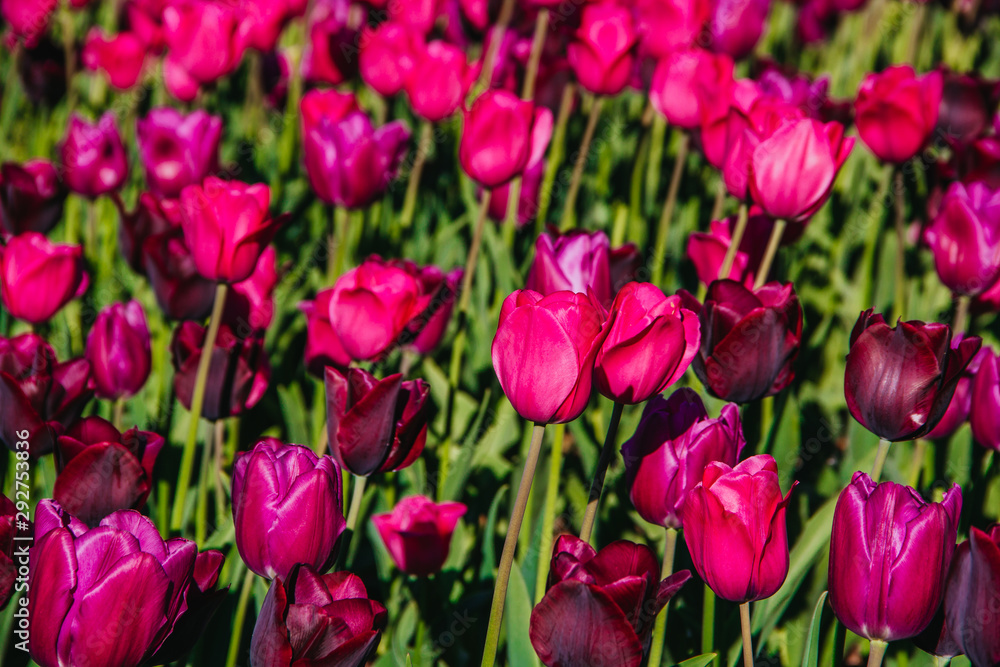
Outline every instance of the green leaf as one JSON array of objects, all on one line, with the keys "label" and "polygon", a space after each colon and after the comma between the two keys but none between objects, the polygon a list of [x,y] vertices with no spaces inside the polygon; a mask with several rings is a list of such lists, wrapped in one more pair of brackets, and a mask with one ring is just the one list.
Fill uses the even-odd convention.
[{"label": "green leaf", "polygon": [[277,389],[286,424],[287,441],[308,446],[312,444],[309,438],[308,422],[305,410],[305,400],[298,382],[287,386],[278,386]]},{"label": "green leaf", "polygon": [[532,604],[525,580],[518,565],[513,562],[506,599],[506,606],[507,610],[504,623],[507,629],[507,639],[506,644],[509,667],[536,667],[539,663],[529,637],[529,620],[532,608]]},{"label": "green leaf", "polygon": [[806,643],[803,652],[802,667],[817,667],[818,663],[820,643],[819,644],[820,633],[822,626],[822,617],[828,592],[824,591],[820,596],[815,606],[807,635]]},{"label": "green leaf", "polygon": [[706,667],[716,659],[717,655],[716,653],[707,653],[684,660],[683,662],[677,663],[677,667]]},{"label": "green leaf", "polygon": [[480,571],[480,578],[484,580],[491,580],[495,577],[493,571],[496,561],[495,538],[499,507],[508,489],[508,485],[503,485],[498,490],[491,504],[488,512],[483,541],[483,562]]}]

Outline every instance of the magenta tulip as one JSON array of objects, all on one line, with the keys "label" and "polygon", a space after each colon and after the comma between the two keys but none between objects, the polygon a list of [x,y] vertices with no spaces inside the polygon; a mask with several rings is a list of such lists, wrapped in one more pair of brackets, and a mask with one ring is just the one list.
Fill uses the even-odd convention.
[{"label": "magenta tulip", "polygon": [[307,371],[314,376],[323,377],[325,366],[334,366],[341,369],[346,369],[353,359],[347,352],[333,328],[330,318],[330,301],[333,294],[333,287],[318,293],[314,301],[303,301],[298,306],[307,319],[306,345],[304,359]]},{"label": "magenta tulip", "polygon": [[36,232],[26,232],[10,240],[5,248],[0,248],[0,298],[11,315],[33,324],[39,324],[50,319],[70,301],[81,296],[85,292],[90,280],[83,269],[83,249],[79,246],[51,244],[43,235]]},{"label": "magenta tulip", "polygon": [[412,496],[400,500],[390,513],[374,515],[372,520],[384,545],[399,569],[409,575],[426,576],[439,572],[447,559],[453,532],[459,520],[467,512],[467,506],[458,502],[436,503],[424,496]]},{"label": "magenta tulip", "polygon": [[380,24],[376,29],[364,32],[360,43],[359,66],[361,77],[367,85],[383,96],[392,96],[402,91],[415,67],[423,46],[423,37],[418,31],[405,24],[388,21]]},{"label": "magenta tulip", "polygon": [[440,344],[449,323],[464,273],[464,269],[456,268],[446,274],[439,268],[432,265],[420,267],[410,263],[403,267],[417,279],[421,293],[415,309],[419,314],[414,317],[407,326],[407,332],[414,336],[407,346],[422,354],[429,354]]},{"label": "magenta tulip", "polygon": [[996,612],[996,592],[1000,586],[1000,526],[993,525],[987,533],[975,527],[970,528],[969,539],[956,547],[946,584],[943,606],[948,633],[955,641],[960,652],[965,654],[975,667],[995,665],[1000,661],[1000,619]]},{"label": "magenta tulip", "polygon": [[172,199],[160,198],[149,192],[143,192],[139,196],[135,209],[131,212],[126,210],[122,201],[118,198],[115,202],[119,210],[120,223],[118,231],[118,241],[119,251],[135,272],[140,273],[146,272],[143,245],[148,238],[175,229],[182,234],[180,227],[181,215],[179,201]]},{"label": "magenta tulip", "polygon": [[643,55],[650,56],[658,60],[677,50],[691,47],[700,38],[705,24],[711,16],[711,3],[703,0],[637,0],[635,5],[640,44],[639,49]]},{"label": "magenta tulip", "polygon": [[464,171],[485,188],[497,188],[524,171],[527,165],[544,154],[552,129],[552,114],[546,109],[537,107],[529,101],[524,101],[508,91],[498,90],[489,90],[478,97],[465,112],[463,127],[459,148],[459,160]]},{"label": "magenta tulip", "polygon": [[14,561],[17,542],[15,538],[19,532],[25,536],[33,533],[33,525],[29,521],[26,527],[23,523],[19,526],[17,520],[17,512],[15,504],[4,495],[0,493],[0,610],[5,608],[13,597],[17,576],[17,567]]},{"label": "magenta tulip", "polygon": [[242,59],[245,42],[239,30],[240,22],[235,6],[203,0],[189,0],[185,2],[166,3],[162,10],[162,19],[168,52],[163,65],[165,81],[168,91],[185,102],[193,99],[200,85],[211,83],[233,71]]},{"label": "magenta tulip", "polygon": [[745,58],[751,54],[760,38],[770,9],[770,0],[716,0],[712,4],[712,14],[708,27],[708,31],[711,37],[711,48],[716,51],[727,54],[735,59]]},{"label": "magenta tulip", "polygon": [[[950,437],[970,418],[974,378],[984,358],[993,352],[987,347],[981,347],[962,373],[956,385],[954,393],[948,407],[936,426],[923,437],[929,440],[946,439]],[[957,350],[966,336],[959,334],[952,337],[951,348],[954,354]]]},{"label": "magenta tulip", "polygon": [[629,81],[635,57],[634,52],[637,36],[631,13],[628,9],[614,2],[602,1],[601,2],[584,4],[580,20],[580,25],[567,49],[568,60],[580,84],[592,93],[600,95],[617,95]]},{"label": "magenta tulip", "polygon": [[[688,237],[687,256],[694,265],[700,281],[707,286],[720,277],[719,273],[731,244],[732,234],[736,224],[736,216],[731,216],[725,220],[711,221],[708,232],[694,232]],[[746,229],[736,253],[728,276],[720,276],[742,283],[748,290],[752,287],[775,222],[754,206],[749,212]],[[790,235],[786,232],[781,239],[786,243]]]},{"label": "magenta tulip", "polygon": [[177,197],[186,186],[200,184],[213,171],[218,169],[218,152],[222,129],[222,119],[200,110],[193,111],[185,116],[175,109],[160,107],[153,109],[136,123],[136,139],[150,189],[153,193],[165,197]]},{"label": "magenta tulip", "polygon": [[138,301],[132,300],[126,304],[116,303],[100,312],[88,337],[86,347],[86,357],[90,363],[96,386],[96,395],[101,398],[110,399],[128,398],[139,392],[149,376],[151,365],[150,334],[143,309]]},{"label": "magenta tulip", "polygon": [[942,96],[943,78],[940,72],[934,71],[918,77],[910,65],[896,65],[888,68],[880,73],[869,74],[861,84],[855,104],[855,121],[862,140],[880,160],[900,165],[915,156],[924,146],[938,122],[938,117]]},{"label": "magenta tulip", "polygon": [[350,93],[342,93],[333,89],[325,90],[315,89],[309,91],[303,95],[300,104],[301,128],[302,136],[306,137],[324,121],[335,124],[350,114],[360,110],[355,97]]},{"label": "magenta tulip", "polygon": [[0,236],[14,236],[26,232],[48,233],[62,217],[66,194],[54,166],[46,160],[35,159],[19,164],[8,162],[0,166]]},{"label": "magenta tulip", "polygon": [[10,28],[14,36],[24,41],[27,46],[33,46],[46,31],[48,26],[48,21],[58,4],[58,0],[28,0],[18,1],[4,0],[0,5],[0,16]]},{"label": "magenta tulip", "polygon": [[439,122],[451,116],[460,106],[473,81],[473,73],[470,69],[464,51],[443,41],[434,40],[416,50],[414,65],[406,80],[405,87],[410,104],[416,114],[422,118],[432,122]]},{"label": "magenta tulip", "polygon": [[591,232],[577,230],[561,233],[553,227],[538,237],[535,246],[536,252],[526,280],[526,288],[545,294],[565,290],[582,293],[592,290],[597,300],[604,306],[608,307],[618,290],[633,279],[637,255],[634,243],[611,250],[608,236],[603,231]]},{"label": "magenta tulip", "polygon": [[84,66],[93,71],[103,71],[113,87],[123,91],[135,86],[143,71],[148,47],[141,38],[130,32],[122,32],[107,38],[100,28],[94,27],[88,34],[81,56]]},{"label": "magenta tulip", "polygon": [[691,49],[672,53],[657,63],[650,90],[650,99],[653,106],[672,125],[688,129],[698,128],[711,108],[718,104],[718,100],[728,98],[733,81],[733,61],[728,55],[714,54],[701,49]]},{"label": "magenta tulip", "polygon": [[939,212],[925,231],[925,239],[933,252],[937,273],[943,283],[956,294],[975,296],[990,288],[1000,276],[1000,189],[994,189],[981,182],[974,182],[967,185],[956,181],[948,189],[940,205]]},{"label": "magenta tulip", "polygon": [[64,181],[70,190],[86,197],[94,198],[119,189],[126,179],[128,166],[125,149],[115,124],[115,112],[107,112],[93,125],[74,113],[70,117],[65,138],[60,148]]},{"label": "magenta tulip", "polygon": [[984,348],[977,360],[980,364],[972,382],[970,422],[974,439],[983,446],[996,451],[1000,451],[1000,392],[1000,359],[993,349]]},{"label": "magenta tulip", "polygon": [[248,336],[257,331],[265,330],[270,326],[275,313],[274,292],[279,280],[278,270],[276,265],[277,255],[274,246],[268,246],[261,254],[254,272],[246,280],[232,284],[232,291],[227,294],[226,304],[223,313],[223,321],[228,323],[238,335]]}]

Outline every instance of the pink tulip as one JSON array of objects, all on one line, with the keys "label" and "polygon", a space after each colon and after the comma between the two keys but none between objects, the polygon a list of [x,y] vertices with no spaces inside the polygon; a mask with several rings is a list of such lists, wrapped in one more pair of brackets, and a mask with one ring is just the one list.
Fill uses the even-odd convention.
[{"label": "pink tulip", "polygon": [[70,118],[65,139],[61,147],[64,180],[69,189],[86,197],[94,198],[121,188],[127,176],[127,159],[125,149],[115,124],[115,112],[107,112],[93,125],[74,113]]},{"label": "pink tulip", "polygon": [[236,9],[230,5],[202,0],[183,0],[165,5],[162,14],[165,40],[169,51],[164,63],[164,70],[169,90],[172,82],[183,85],[175,88],[176,92],[190,93],[192,83],[195,91],[200,84],[211,83],[235,70],[242,58],[245,45],[239,31],[240,23]]},{"label": "pink tulip", "polygon": [[631,12],[615,2],[604,1],[584,5],[579,26],[572,41],[567,50],[568,59],[581,85],[593,93],[601,95],[616,95],[624,88],[630,78],[634,60],[634,48],[637,38]]},{"label": "pink tulip", "polygon": [[650,99],[655,109],[667,119],[668,123],[687,129],[699,127],[711,107],[718,104],[718,100],[728,98],[733,81],[733,61],[728,55],[715,54],[699,49],[673,52],[658,63],[650,90]]},{"label": "pink tulip", "polygon": [[43,235],[36,232],[26,232],[10,240],[6,247],[0,250],[0,296],[6,309],[15,317],[33,324],[39,324],[48,320],[70,301],[81,296],[86,290],[89,280],[83,269],[83,252],[80,246],[51,244]]},{"label": "pink tulip", "polygon": [[147,46],[139,37],[129,32],[122,32],[109,38],[98,28],[92,28],[87,37],[82,54],[83,65],[93,71],[101,70],[105,72],[112,86],[120,90],[125,90],[135,85],[142,73]]},{"label": "pink tulip", "polygon": [[366,84],[383,96],[393,96],[401,91],[415,67],[423,46],[423,37],[418,31],[405,24],[393,22],[384,22],[375,29],[364,32],[360,43],[359,70],[362,78]]},{"label": "pink tulip", "polygon": [[442,41],[436,40],[417,50],[414,66],[406,80],[405,87],[410,104],[417,115],[431,122],[437,122],[449,117],[458,109],[473,81],[464,51]]},{"label": "pink tulip", "polygon": [[993,189],[981,182],[973,182],[967,186],[955,181],[949,188],[942,201],[938,214],[924,232],[924,237],[934,256],[935,267],[942,282],[955,293],[975,296],[989,289],[1000,277],[1000,189]]},{"label": "pink tulip", "polygon": [[[774,223],[772,219],[761,213],[758,208],[754,207],[750,210],[745,232],[735,256],[729,275],[720,277],[719,272],[731,244],[732,235],[736,222],[736,216],[711,222],[709,232],[694,232],[688,237],[687,256],[695,266],[700,281],[707,286],[719,278],[726,278],[740,282],[748,289],[752,287]],[[781,239],[784,244],[792,241],[791,234],[785,233]]]},{"label": "pink tulip", "polygon": [[544,153],[552,131],[552,115],[547,109],[539,108],[528,101],[523,101],[512,93],[501,90],[491,90],[482,94],[465,113],[464,123],[459,149],[459,161],[467,174],[486,188],[494,188],[504,184],[525,170],[526,166]]},{"label": "pink tulip", "polygon": [[350,365],[352,358],[345,350],[343,345],[332,326],[330,318],[330,300],[333,294],[333,287],[317,293],[315,301],[303,301],[298,306],[307,319],[306,345],[304,359],[307,371],[317,377],[323,377],[325,366],[333,366],[344,370]]},{"label": "pink tulip", "polygon": [[855,121],[862,140],[880,160],[900,165],[915,156],[924,146],[937,124],[943,86],[943,77],[939,71],[934,71],[918,77],[910,65],[891,66],[881,73],[868,74],[862,83],[855,104],[856,117]]},{"label": "pink tulip", "polygon": [[711,3],[705,0],[637,0],[635,5],[640,43],[639,47],[641,54],[658,59],[665,57],[674,51],[691,47],[699,37],[705,23],[710,18]]},{"label": "pink tulip", "polygon": [[218,153],[222,130],[222,119],[198,109],[185,115],[172,108],[156,107],[136,122],[136,136],[140,158],[145,169],[147,182],[154,193],[166,197],[177,197],[185,186],[199,184],[214,170],[218,169]]},{"label": "pink tulip", "polygon": [[87,339],[86,358],[90,363],[98,397],[108,399],[128,398],[139,392],[149,376],[151,368],[151,350],[150,333],[142,306],[138,301],[132,300],[126,304],[116,303],[100,312]]},{"label": "pink tulip", "polygon": [[714,0],[711,18],[707,27],[711,38],[711,48],[716,51],[727,54],[734,59],[743,59],[751,54],[760,38],[770,9],[770,0]]},{"label": "pink tulip", "polygon": [[399,569],[408,574],[416,576],[427,576],[440,571],[448,557],[452,535],[459,520],[467,512],[467,506],[458,502],[447,502],[438,504],[423,496],[411,496],[398,502],[391,513],[374,515],[372,520],[385,546]]}]

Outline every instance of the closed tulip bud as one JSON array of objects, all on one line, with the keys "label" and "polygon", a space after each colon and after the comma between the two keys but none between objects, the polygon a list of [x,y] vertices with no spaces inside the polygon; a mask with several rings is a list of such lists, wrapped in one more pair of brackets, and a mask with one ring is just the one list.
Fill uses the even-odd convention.
[{"label": "closed tulip bud", "polygon": [[782,498],[776,463],[770,455],[757,455],[749,458],[732,467],[722,462],[708,462],[701,482],[690,491],[681,510],[684,537],[696,569],[709,587],[721,598],[740,603],[768,598],[780,588],[788,574],[789,560],[785,515],[792,489]]},{"label": "closed tulip bud", "polygon": [[714,460],[735,467],[746,444],[736,404],[724,405],[719,418],[709,418],[700,397],[691,389],[684,388],[676,390],[668,400],[656,395],[646,405],[635,434],[621,447],[632,504],[646,521],[669,528],[682,529],[681,510],[689,493],[702,479],[706,466]]},{"label": "closed tulip bud", "polygon": [[198,272],[193,255],[185,243],[183,231],[178,226],[168,231],[150,236],[142,244],[142,263],[158,304],[168,318],[182,320],[203,320],[211,312],[216,292],[215,283],[205,278]]},{"label": "closed tulip bud", "polygon": [[992,286],[1000,276],[1000,189],[994,189],[981,182],[974,182],[967,185],[956,181],[948,189],[941,203],[938,214],[924,232],[924,237],[933,252],[937,273],[942,282],[956,294],[976,296]]},{"label": "closed tulip bud", "polygon": [[274,298],[274,291],[279,279],[276,263],[277,255],[274,246],[268,246],[261,254],[253,274],[245,280],[232,285],[232,291],[228,293],[222,320],[227,322],[237,334],[245,336],[268,328],[273,319],[275,309]]},{"label": "closed tulip bud", "polygon": [[307,83],[321,83],[337,85],[351,79],[355,73],[358,65],[357,50],[359,39],[358,33],[349,14],[351,7],[350,3],[344,2],[317,3],[309,21],[308,40],[304,48],[302,59],[302,75]]},{"label": "closed tulip bud", "polygon": [[235,6],[203,0],[190,0],[186,2],[168,3],[161,9],[165,40],[168,50],[164,63],[164,73],[169,87],[171,76],[194,86],[195,92],[200,84],[211,83],[235,70],[241,60],[245,46],[244,38],[240,33],[240,20]]},{"label": "closed tulip bud", "polygon": [[634,243],[611,250],[608,236],[603,231],[589,232],[578,230],[562,233],[552,227],[536,239],[536,253],[526,280],[526,288],[545,294],[566,290],[581,293],[592,290],[596,299],[605,307],[609,306],[616,292],[633,278],[636,256]]},{"label": "closed tulip bud", "polygon": [[713,4],[712,15],[708,27],[708,31],[711,37],[711,48],[716,51],[727,54],[734,59],[741,59],[751,55],[762,34],[764,25],[767,19],[770,7],[770,0],[716,0]]},{"label": "closed tulip bud", "polygon": [[298,306],[307,319],[306,344],[304,359],[307,371],[317,377],[323,377],[325,366],[334,366],[344,370],[351,364],[352,358],[347,352],[333,328],[330,319],[330,300],[334,290],[330,288],[319,292],[314,301],[303,301]]},{"label": "closed tulip bud", "polygon": [[[944,414],[936,426],[922,437],[931,440],[946,439],[950,437],[969,419],[972,407],[972,398],[974,378],[983,359],[992,353],[989,348],[982,347],[965,369],[960,376],[951,400]],[[958,349],[965,337],[961,334],[957,334],[952,338],[951,346],[953,353]]]},{"label": "closed tulip bud", "polygon": [[404,121],[393,121],[375,130],[367,114],[358,111],[349,113],[337,122],[323,118],[303,137],[303,153],[307,172],[314,191],[326,203],[349,208],[359,208],[369,205],[384,193],[395,176],[408,148],[410,132]]},{"label": "closed tulip bud", "polygon": [[359,110],[356,99],[352,93],[342,93],[333,89],[326,90],[314,89],[304,94],[300,103],[301,129],[303,138],[319,127],[322,122],[337,123],[348,115]]},{"label": "closed tulip bud", "polygon": [[250,664],[254,667],[307,667],[322,665],[335,665],[339,667],[363,667],[377,647],[387,622],[387,612],[380,603],[370,600],[362,580],[349,572],[338,572],[322,575],[306,564],[294,567],[288,577],[274,579],[265,598],[253,632],[250,649]]},{"label": "closed tulip bud", "polygon": [[[732,234],[736,224],[736,215],[723,220],[711,221],[708,232],[694,232],[688,237],[687,256],[694,265],[700,281],[707,286],[720,277],[719,273],[731,244]],[[721,276],[741,283],[748,289],[752,287],[774,225],[774,220],[761,213],[758,208],[754,207],[749,211],[746,229],[736,253],[728,276]],[[782,238],[782,242],[789,242],[792,235],[786,231]]]},{"label": "closed tulip bud", "polygon": [[711,16],[711,3],[700,0],[636,0],[637,25],[639,34],[639,50],[643,55],[650,56],[658,60],[679,49],[684,49],[693,45],[702,32],[705,23]]},{"label": "closed tulip bud", "polygon": [[180,538],[164,541],[151,521],[133,510],[117,511],[104,518],[97,527],[90,529],[53,500],[41,500],[36,511],[36,527],[28,587],[33,629],[28,640],[29,655],[42,667],[55,667],[67,664],[133,667],[171,663],[183,657],[198,639],[215,610],[226,596],[226,589],[217,589],[219,574],[224,561],[223,553],[212,550],[199,553],[196,542]]},{"label": "closed tulip bud", "polygon": [[845,369],[845,394],[847,405],[853,417],[864,427],[879,437],[891,441],[907,440],[922,437],[937,425],[951,401],[958,380],[981,346],[981,338],[965,337],[955,350],[950,349],[951,331],[948,325],[915,321],[901,321],[894,327],[889,327],[882,316],[869,309],[861,314],[851,334],[851,342]]},{"label": "closed tulip bud", "polygon": [[423,48],[423,36],[416,30],[405,24],[388,21],[373,29],[368,28],[363,32],[360,47],[358,66],[362,80],[370,87],[383,96],[392,96],[403,90]]},{"label": "closed tulip bud", "polygon": [[417,51],[415,64],[412,71],[407,78],[405,87],[411,107],[418,116],[432,122],[438,122],[449,117],[458,109],[474,80],[474,73],[469,67],[465,52],[457,47],[436,39]]},{"label": "closed tulip bud", "polygon": [[524,171],[527,165],[544,155],[552,130],[552,114],[546,109],[537,107],[531,102],[522,100],[512,93],[502,90],[489,90],[479,96],[465,112],[459,151],[459,160],[464,171],[485,188],[497,188]]},{"label": "closed tulip bud", "polygon": [[126,304],[116,303],[100,312],[88,337],[86,347],[86,357],[90,363],[96,386],[96,393],[99,398],[111,399],[128,398],[139,392],[149,376],[151,365],[150,334],[143,309],[138,301],[132,300]]},{"label": "closed tulip bud", "polygon": [[[17,568],[14,561],[15,553],[15,537],[18,531],[17,524],[17,512],[15,504],[4,495],[0,493],[0,609],[4,609],[10,601],[13,595],[17,577]],[[23,526],[20,530],[27,534],[32,534],[32,526],[29,521],[26,531]]]},{"label": "closed tulip bud", "polygon": [[94,124],[90,124],[75,113],[70,117],[66,136],[60,148],[64,181],[70,190],[86,197],[94,198],[119,189],[126,179],[128,166],[124,145],[114,123],[114,112],[107,112]]},{"label": "closed tulip bud", "polygon": [[[30,457],[35,459],[52,451],[58,435],[79,418],[86,404],[93,397],[94,383],[88,362],[81,358],[59,363],[53,350],[42,338],[34,334],[24,334],[11,339],[0,338],[0,441],[12,451],[23,449],[17,442],[28,440]],[[26,438],[17,436],[23,429],[30,435]]]},{"label": "closed tulip bud", "polygon": [[177,197],[186,186],[199,184],[214,170],[218,169],[218,152],[222,129],[221,117],[212,116],[201,110],[197,110],[185,115],[172,108],[159,107],[153,109],[136,123],[136,137],[148,184],[152,192],[163,197]]},{"label": "closed tulip bud", "polygon": [[58,438],[56,446],[57,475],[52,497],[68,512],[90,526],[95,526],[106,516],[117,510],[141,509],[149,495],[153,481],[153,468],[157,457],[164,444],[164,438],[154,433],[132,429],[122,434],[110,423],[99,417],[93,416],[79,420],[63,435]]},{"label": "closed tulip bud", "polygon": [[182,234],[180,226],[181,215],[179,201],[172,199],[160,198],[149,192],[142,192],[139,197],[134,211],[126,211],[122,202],[116,201],[119,210],[120,222],[118,233],[118,244],[120,252],[135,272],[142,273],[146,271],[143,245],[148,238],[176,229],[178,233]]},{"label": "closed tulip bud", "polygon": [[681,307],[681,299],[677,296],[668,297],[657,287],[650,283],[630,282],[617,294],[611,308],[613,314],[607,335],[596,357],[594,381],[599,392],[612,400],[627,404],[641,403],[658,394],[681,378],[700,348],[700,323],[696,314]]},{"label": "closed tulip bud", "polygon": [[[263,332],[256,332],[246,337],[237,336],[224,322],[220,327],[211,359],[205,393],[202,416],[211,421],[238,415],[256,405],[266,392],[270,379],[271,367],[263,347]],[[174,387],[178,400],[190,411],[196,376],[206,333],[205,328],[195,322],[185,321],[176,329],[171,344],[172,361],[175,370]]]},{"label": "closed tulip bud", "polygon": [[16,1],[6,0],[0,3],[0,15],[9,26],[14,36],[24,41],[26,45],[33,46],[46,31],[50,17],[57,7],[57,0],[34,0]]},{"label": "closed tulip bud", "polygon": [[374,515],[372,520],[386,548],[399,569],[408,574],[416,576],[427,576],[439,572],[447,559],[453,532],[459,520],[467,511],[466,505],[458,502],[436,503],[426,497],[417,495],[405,498],[399,501],[390,513]]},{"label": "closed tulip bud", "polygon": [[689,570],[682,570],[661,581],[658,561],[650,547],[623,540],[615,541],[599,551],[575,536],[563,535],[557,539],[552,558],[547,593],[531,613],[529,631],[531,642],[542,663],[549,667],[597,667],[604,665],[639,667],[648,648],[654,623],[659,612],[690,578]]},{"label": "closed tulip bud", "polygon": [[983,446],[996,451],[1000,451],[1000,401],[1000,359],[992,349],[985,348],[978,359],[979,367],[972,382],[970,423],[974,439]]},{"label": "closed tulip bud", "polygon": [[337,555],[337,542],[346,525],[342,507],[341,474],[334,460],[327,456],[319,457],[308,448],[297,445],[284,444],[271,437],[259,442],[251,451],[238,454],[233,468],[232,497],[236,542],[241,557],[250,570],[265,578],[287,577],[298,562],[322,572],[332,565]]},{"label": "closed tulip bud", "polygon": [[351,368],[344,375],[332,367],[325,370],[329,443],[331,453],[340,466],[359,476],[367,477],[375,473],[399,470],[409,466],[418,458],[424,447],[430,410],[428,384],[422,380],[403,381],[400,374],[391,375],[380,381],[363,369]]},{"label": "closed tulip bud", "polygon": [[634,52],[637,36],[630,10],[614,2],[606,1],[584,5],[579,26],[567,50],[568,59],[580,84],[592,93],[600,95],[615,95],[622,91],[630,79],[635,59]]},{"label": "closed tulip bud", "polygon": [[10,162],[0,165],[0,235],[9,235],[13,236],[30,231],[45,234],[55,226],[62,216],[66,193],[59,180],[57,172],[50,162],[41,159],[27,161],[22,165]]},{"label": "closed tulip bud", "polygon": [[943,78],[940,72],[934,71],[918,77],[910,65],[895,65],[879,73],[868,74],[861,84],[855,104],[855,122],[862,140],[880,160],[900,165],[915,156],[924,146],[937,124],[943,89]]},{"label": "closed tulip bud", "polygon": [[704,303],[700,304],[688,293],[681,291],[682,305],[699,314],[702,335],[701,348],[692,365],[701,382],[712,395],[727,401],[745,403],[776,394],[790,384],[794,377],[793,363],[798,353],[801,340],[802,310],[792,284],[768,283],[754,291],[732,280],[718,280],[709,285]]},{"label": "closed tulip bud", "polygon": [[700,48],[673,52],[657,64],[650,90],[650,99],[653,106],[670,124],[689,129],[698,128],[705,117],[719,101],[730,97],[730,89],[733,84],[733,61],[728,55],[714,54]]},{"label": "closed tulip bud", "polygon": [[812,216],[827,200],[838,172],[846,160],[854,144],[854,138],[844,138],[844,127],[838,122],[823,123],[812,119],[801,119],[787,122],[755,147],[750,154],[751,177],[749,182],[750,192],[755,202],[770,216],[800,223]]},{"label": "closed tulip bud", "polygon": [[523,418],[541,424],[570,422],[581,414],[589,401],[595,358],[608,332],[605,322],[605,310],[591,295],[560,291],[546,296],[531,290],[516,290],[505,299],[500,311],[498,327],[492,346],[492,362],[501,386],[514,408]]},{"label": "closed tulip bud", "polygon": [[970,528],[969,539],[959,544],[955,551],[945,588],[943,607],[948,634],[953,638],[959,653],[964,653],[975,667],[985,667],[995,665],[1000,661],[1000,618],[997,614],[996,593],[1000,586],[1000,526],[993,525],[987,533],[975,527]]},{"label": "closed tulip bud", "polygon": [[89,283],[89,278],[83,269],[82,247],[70,245],[56,245],[49,242],[43,235],[36,232],[26,232],[10,240],[5,248],[0,249],[0,298],[11,315],[33,324],[39,324],[50,319],[70,301],[83,295]]},{"label": "closed tulip bud", "polygon": [[274,219],[269,216],[270,190],[265,184],[250,185],[236,181],[226,181],[210,176],[200,185],[190,185],[181,192],[182,229],[200,274],[209,280],[230,283],[242,282],[252,274],[264,249],[287,218],[287,214]]},{"label": "closed tulip bud", "polygon": [[132,32],[122,32],[110,37],[105,36],[101,29],[95,27],[90,30],[82,51],[82,62],[87,69],[94,71],[103,71],[114,88],[121,90],[127,90],[136,84],[142,72],[148,47],[145,42]]},{"label": "closed tulip bud", "polygon": [[869,639],[891,641],[915,636],[929,624],[942,599],[945,581],[954,550],[962,498],[958,484],[946,492],[942,503],[927,503],[911,488],[890,482],[875,483],[864,472],[856,472],[850,485],[842,491],[835,509],[830,547],[829,586],[830,603],[839,621],[851,631]]},{"label": "closed tulip bud", "polygon": [[264,53],[272,52],[275,48],[283,27],[287,19],[291,18],[291,13],[286,0],[249,0],[238,5],[240,21],[239,31],[243,41],[247,48],[252,48]]}]

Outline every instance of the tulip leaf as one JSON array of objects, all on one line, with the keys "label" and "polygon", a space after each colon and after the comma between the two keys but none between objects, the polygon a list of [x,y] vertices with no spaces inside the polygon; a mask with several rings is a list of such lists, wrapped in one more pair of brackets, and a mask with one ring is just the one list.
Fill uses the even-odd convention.
[{"label": "tulip leaf", "polygon": [[817,667],[818,663],[820,644],[819,642],[822,625],[822,617],[828,592],[824,591],[817,600],[806,637],[806,642],[803,653],[802,667]]},{"label": "tulip leaf", "polygon": [[717,655],[716,653],[707,653],[689,658],[677,664],[676,667],[706,667],[716,659]]},{"label": "tulip leaf", "polygon": [[494,569],[496,562],[495,534],[500,504],[505,496],[509,485],[503,485],[498,489],[490,506],[484,531],[483,548],[483,561],[480,572],[480,578],[484,580],[492,580],[494,576]]},{"label": "tulip leaf", "polygon": [[309,437],[308,421],[305,410],[306,403],[299,383],[295,383],[285,386],[278,386],[277,390],[286,424],[286,438],[288,442],[299,444],[309,447],[312,443]]},{"label": "tulip leaf", "polygon": [[506,644],[509,667],[536,667],[539,663],[529,636],[529,621],[532,609],[532,603],[524,577],[519,566],[515,562],[511,569],[506,601],[507,612],[503,623],[507,627]]}]

